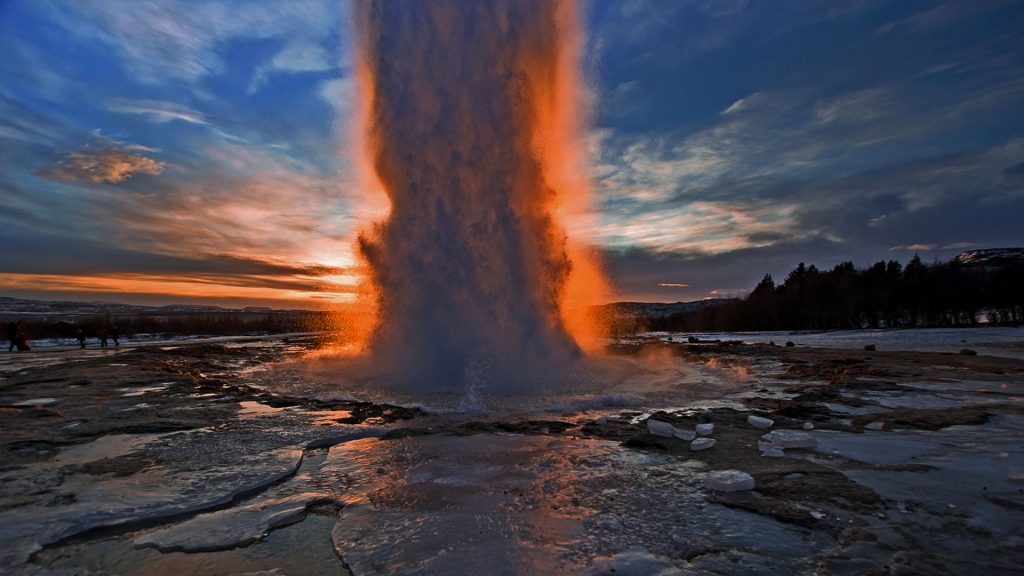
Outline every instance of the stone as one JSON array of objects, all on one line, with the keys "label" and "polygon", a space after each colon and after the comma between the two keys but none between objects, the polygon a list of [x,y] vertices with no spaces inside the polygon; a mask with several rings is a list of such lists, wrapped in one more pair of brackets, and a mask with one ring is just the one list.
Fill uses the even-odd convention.
[{"label": "stone", "polygon": [[716,443],[716,440],[709,438],[704,437],[693,440],[690,444],[690,449],[693,451],[699,451],[709,449],[713,447]]},{"label": "stone", "polygon": [[813,423],[808,421],[808,422],[803,423],[802,428],[809,431],[814,429],[814,425]]},{"label": "stone", "polygon": [[867,424],[863,426],[864,429],[871,430],[883,430],[885,426],[884,422],[879,420],[880,421],[874,421]]},{"label": "stone", "polygon": [[1007,476],[1010,481],[1019,482],[1024,482],[1024,467],[1009,467]]},{"label": "stone", "polygon": [[681,440],[687,441],[691,441],[695,439],[697,435],[697,433],[693,431],[676,428],[674,434],[675,437]]},{"label": "stone", "polygon": [[790,341],[785,342],[785,344],[786,347],[795,347],[795,346],[794,342]]},{"label": "stone", "polygon": [[755,488],[755,479],[749,474],[739,470],[723,470],[711,472],[707,476],[704,483],[705,488],[712,490],[723,492],[733,492],[751,490]]},{"label": "stone", "polygon": [[675,434],[675,429],[673,425],[667,422],[657,420],[647,419],[647,425],[649,433],[656,436],[672,438]]},{"label": "stone", "polygon": [[714,430],[714,423],[702,423],[696,425],[696,433],[701,436],[708,436],[712,434]]},{"label": "stone", "polygon": [[747,423],[756,428],[763,429],[767,429],[774,425],[774,421],[771,419],[754,415],[749,415],[747,418]]},{"label": "stone", "polygon": [[969,349],[965,348],[960,351],[960,354],[964,355],[975,356],[977,355],[977,352],[971,349]]},{"label": "stone", "polygon": [[772,443],[775,448],[788,449],[808,449],[816,447],[816,441],[812,434],[806,432],[794,430],[776,430],[761,437],[765,440]]},{"label": "stone", "polygon": [[777,458],[785,456],[785,452],[781,449],[773,447],[761,452],[762,457],[775,457]]},{"label": "stone", "polygon": [[294,522],[305,514],[308,507],[316,502],[330,500],[328,494],[309,492],[267,501],[258,501],[254,503],[200,515],[181,523],[149,533],[135,540],[135,545],[139,547],[152,547],[164,552],[178,551],[197,552],[229,549],[249,544],[263,538],[271,530]]},{"label": "stone", "polygon": [[869,344],[864,346],[864,350],[867,351],[876,351],[876,345],[872,344]]}]

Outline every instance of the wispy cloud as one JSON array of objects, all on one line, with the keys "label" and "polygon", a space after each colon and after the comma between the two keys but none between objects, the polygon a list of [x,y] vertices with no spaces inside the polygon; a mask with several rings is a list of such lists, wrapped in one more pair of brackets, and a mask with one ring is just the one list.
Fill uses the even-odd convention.
[{"label": "wispy cloud", "polygon": [[107,102],[107,108],[112,111],[121,113],[142,115],[154,122],[163,123],[177,120],[194,124],[209,125],[202,113],[184,106],[170,102],[150,100],[131,100],[118,98]]},{"label": "wispy cloud", "polygon": [[917,243],[919,244],[903,245],[899,245],[893,246],[888,249],[891,251],[931,251],[937,248],[937,244],[931,244]]},{"label": "wispy cloud", "polygon": [[307,42],[290,42],[267,63],[258,67],[251,81],[247,91],[250,94],[256,93],[266,85],[274,74],[326,71],[335,67],[327,50],[318,44]]},{"label": "wispy cloud", "polygon": [[[140,80],[151,83],[183,81],[193,83],[206,76],[222,72],[227,66],[222,52],[232,41],[243,38],[260,39],[283,39],[308,38],[312,41],[326,40],[337,23],[340,6],[314,0],[301,0],[285,3],[268,3],[166,0],[107,0],[103,2],[54,2],[59,5],[51,11],[61,16],[64,26],[78,36],[96,39],[115,50]],[[290,62],[302,60],[300,55]]]},{"label": "wispy cloud", "polygon": [[89,143],[81,150],[65,154],[63,159],[56,165],[38,172],[40,177],[63,182],[119,183],[139,174],[160,175],[167,165],[144,154],[159,152],[158,149],[108,139],[96,132],[93,141]]}]

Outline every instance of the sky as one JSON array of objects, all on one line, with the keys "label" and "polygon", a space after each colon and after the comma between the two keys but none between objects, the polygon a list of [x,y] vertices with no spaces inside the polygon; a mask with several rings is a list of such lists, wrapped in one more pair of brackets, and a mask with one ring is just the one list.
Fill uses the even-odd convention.
[{"label": "sky", "polygon": [[[675,302],[745,294],[768,272],[780,280],[800,261],[826,268],[848,259],[863,267],[878,260],[947,259],[966,249],[1024,246],[1024,1],[812,0],[592,0],[584,2],[586,75],[594,103],[587,138],[597,215],[570,232],[591,239],[602,252],[620,300]],[[348,3],[340,1],[116,0],[0,0],[0,295],[152,304],[201,303],[309,308],[347,299],[353,292],[351,230],[375,216],[360,208],[348,147],[354,92]]]}]

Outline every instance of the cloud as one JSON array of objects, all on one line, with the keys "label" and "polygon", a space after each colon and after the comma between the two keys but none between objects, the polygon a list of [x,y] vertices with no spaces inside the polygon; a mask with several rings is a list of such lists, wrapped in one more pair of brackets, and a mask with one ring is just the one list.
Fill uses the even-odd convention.
[{"label": "cloud", "polygon": [[251,95],[263,89],[273,74],[312,72],[331,70],[333,67],[329,53],[322,47],[316,44],[307,42],[290,42],[267,63],[257,68],[248,88],[247,93]]},{"label": "cloud", "polygon": [[[603,128],[591,139],[602,219],[588,232],[607,247],[640,246],[666,251],[695,250],[721,252],[787,242],[817,236],[832,242],[858,241],[870,228],[882,230],[907,213],[948,205],[969,193],[978,201],[998,202],[1024,196],[1024,172],[1014,158],[1024,154],[1024,140],[1014,138],[981,150],[963,149],[962,130],[979,130],[977,114],[996,123],[1000,112],[1008,112],[1024,91],[1024,82],[1003,70],[978,73],[984,77],[957,94],[917,101],[926,88],[913,79],[893,80],[877,85],[836,92],[801,87],[757,91],[726,106],[708,127],[693,132],[635,133]],[[855,226],[849,219],[853,214],[859,218]]]},{"label": "cloud", "polygon": [[714,296],[735,297],[739,297],[750,292],[750,288],[718,288],[708,292],[708,294]]},{"label": "cloud", "polygon": [[[227,67],[222,52],[231,42],[241,39],[307,39],[310,43],[328,40],[339,20],[339,7],[333,3],[307,0],[280,3],[162,0],[107,0],[103,2],[55,1],[51,11],[68,30],[80,37],[98,40],[115,51],[139,80],[149,83],[186,82],[192,84],[206,76],[223,72]],[[302,54],[286,56],[285,63],[302,61]]]},{"label": "cloud", "polygon": [[157,149],[108,139],[95,132],[93,141],[80,151],[67,153],[57,165],[37,172],[40,177],[63,182],[120,183],[138,174],[160,175],[166,166],[164,162],[158,161],[143,154],[157,152]]},{"label": "cloud", "polygon": [[689,286],[689,284],[681,283],[658,283],[657,286],[662,287],[675,287],[680,288]]},{"label": "cloud", "polygon": [[147,100],[114,99],[107,103],[107,108],[112,111],[129,114],[137,114],[145,116],[152,121],[159,123],[163,123],[176,120],[194,124],[205,125],[209,124],[202,113],[184,106],[170,102]]},{"label": "cloud", "polygon": [[937,248],[937,244],[929,244],[917,243],[919,244],[904,245],[900,245],[894,246],[889,248],[890,251],[931,251]]}]

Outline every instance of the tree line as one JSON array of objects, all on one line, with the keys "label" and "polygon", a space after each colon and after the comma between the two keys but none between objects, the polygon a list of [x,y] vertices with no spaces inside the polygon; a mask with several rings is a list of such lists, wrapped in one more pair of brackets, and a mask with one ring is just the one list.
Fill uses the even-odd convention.
[{"label": "tree line", "polygon": [[1024,323],[1024,263],[1013,263],[996,266],[967,265],[957,259],[925,265],[917,255],[904,266],[894,260],[878,262],[866,268],[856,268],[852,262],[843,262],[826,271],[800,263],[779,285],[767,274],[747,297],[696,311],[648,320],[648,329],[672,331],[730,331],[809,330],[972,326],[984,321],[990,324],[1017,325]]}]

